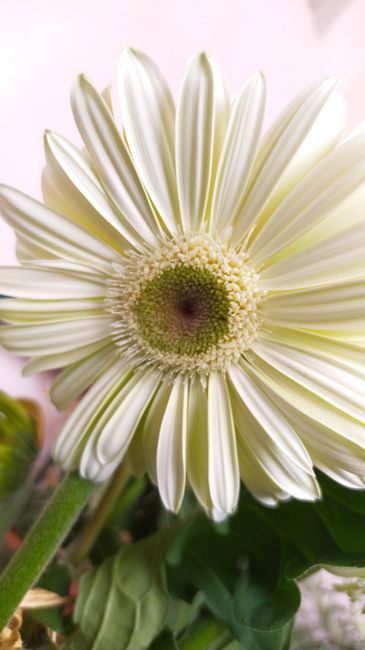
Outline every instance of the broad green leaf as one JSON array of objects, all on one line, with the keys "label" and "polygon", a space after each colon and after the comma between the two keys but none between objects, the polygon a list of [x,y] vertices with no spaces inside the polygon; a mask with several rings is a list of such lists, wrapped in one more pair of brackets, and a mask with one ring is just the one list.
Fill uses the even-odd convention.
[{"label": "broad green leaf", "polygon": [[70,650],[145,650],[162,629],[167,619],[169,604],[169,598],[166,590],[163,559],[167,549],[176,531],[176,527],[167,531],[163,531],[132,545],[123,547],[117,555],[106,560],[100,566],[84,575],[81,580],[80,591],[75,610],[75,622],[80,626],[74,637],[67,642],[64,648]]}]

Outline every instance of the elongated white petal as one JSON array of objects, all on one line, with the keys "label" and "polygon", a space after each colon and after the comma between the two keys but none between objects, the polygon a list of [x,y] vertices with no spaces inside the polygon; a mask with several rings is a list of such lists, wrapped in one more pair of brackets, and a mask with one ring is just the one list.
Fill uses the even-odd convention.
[{"label": "elongated white petal", "polygon": [[365,283],[361,281],[351,283],[339,284],[323,288],[279,294],[268,298],[263,305],[263,313],[266,321],[289,327],[306,328],[320,331],[353,330],[364,330],[365,320]]},{"label": "elongated white petal", "polygon": [[225,233],[230,234],[230,228],[243,200],[257,147],[263,120],[265,101],[265,81],[262,74],[257,74],[250,78],[243,87],[234,102],[219,163],[212,204],[210,230],[222,235]]},{"label": "elongated white petal", "polygon": [[212,505],[209,488],[208,443],[208,404],[207,393],[199,381],[191,381],[189,388],[187,423],[188,449],[187,472],[188,480],[198,499],[207,512],[212,509]]},{"label": "elongated white petal", "polygon": [[65,423],[56,439],[53,455],[56,461],[60,462],[65,468],[70,469],[78,462],[85,441],[90,433],[88,428],[89,424],[97,421],[103,409],[112,399],[115,394],[122,387],[128,372],[126,363],[119,359],[107,370],[101,375],[76,407]]},{"label": "elongated white petal", "polygon": [[65,368],[57,377],[53,382],[50,391],[50,396],[57,409],[62,410],[66,409],[76,398],[98,378],[100,374],[106,370],[111,363],[117,356],[115,347],[113,343],[110,343],[93,353],[89,356]]},{"label": "elongated white petal", "polygon": [[113,318],[103,315],[97,317],[58,322],[49,322],[40,324],[4,326],[0,328],[0,343],[7,349],[20,355],[33,356],[61,353],[81,346],[108,338],[110,334]]},{"label": "elongated white petal", "polygon": [[[279,447],[266,429],[262,427],[249,408],[233,394],[232,401],[237,434],[237,438],[241,476],[252,493],[268,505],[272,505],[277,500],[285,500],[289,495],[302,500],[314,500],[319,498],[320,492],[311,463],[304,469],[294,462],[291,457],[286,454],[283,446]],[[286,430],[290,426],[289,422],[281,416],[282,421],[285,422]],[[305,457],[308,453],[301,442]],[[299,440],[292,428],[293,437]],[[272,402],[268,400],[268,404],[271,409]],[[264,392],[261,399],[265,399]]]},{"label": "elongated white petal", "polygon": [[313,353],[309,354],[303,351],[273,342],[260,341],[253,344],[252,349],[255,353],[281,372],[314,393],[355,418],[365,422],[365,404],[364,400],[365,390],[365,380],[360,378],[358,374],[353,373],[334,360],[330,362]]},{"label": "elongated white petal", "polygon": [[2,266],[0,269],[0,294],[6,295],[14,297],[35,300],[46,300],[50,299],[59,300],[68,300],[71,296],[73,300],[88,298],[97,298],[105,295],[105,284],[104,279],[95,277],[95,281],[88,279],[84,279],[60,272],[46,269],[37,269],[24,267],[8,267]]},{"label": "elongated white petal", "polygon": [[208,392],[208,441],[209,475],[209,485],[213,508],[222,513],[230,513],[234,511],[238,500],[240,483],[235,433],[230,401],[225,376],[219,373],[213,372],[209,375]]},{"label": "elongated white petal", "polygon": [[172,385],[167,382],[162,382],[160,386],[158,387],[152,403],[147,414],[144,426],[143,441],[145,462],[148,473],[153,483],[157,485],[157,454],[158,442],[161,425],[172,390]]},{"label": "elongated white petal", "polygon": [[280,259],[261,272],[260,277],[266,288],[276,291],[288,290],[318,286],[331,283],[346,282],[363,278],[365,274],[365,228],[363,223],[358,223],[347,229],[334,234],[321,241],[313,237],[312,242],[300,248],[300,241],[289,254],[285,255]]},{"label": "elongated white petal", "polygon": [[235,241],[239,241],[250,229],[267,202],[275,187],[301,146],[334,88],[336,80],[332,79],[326,79],[313,84],[290,104],[283,112],[265,136],[257,156],[247,192],[247,198],[242,205],[236,221],[233,235]]},{"label": "elongated white petal", "polygon": [[38,323],[54,321],[74,320],[78,318],[82,319],[105,314],[105,300],[56,300],[42,301],[15,299],[11,298],[9,299],[2,299],[0,303],[0,319],[10,323]]},{"label": "elongated white petal", "polygon": [[[119,252],[129,245],[121,233],[117,233],[115,229],[93,206],[90,202],[91,198],[91,191],[88,199],[77,188],[61,167],[47,142],[51,135],[45,134],[45,150],[47,163],[42,173],[41,185],[44,204],[55,212],[63,215],[73,222],[80,226],[99,239]],[[35,259],[46,256],[50,257],[50,252],[38,252],[34,242],[28,241],[24,235],[18,235],[18,242],[17,251],[18,259]],[[90,164],[85,154],[76,150],[78,155],[82,158],[83,163],[87,168]],[[79,184],[83,184],[77,175]],[[69,147],[73,146],[68,142]]]},{"label": "elongated white petal", "polygon": [[125,453],[126,447],[132,434],[133,434],[142,415],[156,389],[159,377],[158,373],[151,371],[147,371],[137,375],[131,380],[126,385],[117,397],[112,406],[113,413],[105,412],[99,423],[100,433],[96,448],[96,453],[101,464],[108,464],[117,456],[121,456]]},{"label": "elongated white petal", "polygon": [[79,346],[70,350],[58,353],[49,353],[44,356],[39,356],[31,357],[23,368],[23,374],[26,376],[36,372],[42,372],[48,370],[59,369],[72,364],[76,363],[92,354],[97,353],[100,349],[105,347],[107,344],[112,342],[111,337],[105,337],[104,339],[88,344]]},{"label": "elongated white petal", "polygon": [[182,221],[185,230],[199,230],[205,215],[212,182],[221,148],[228,117],[229,103],[223,80],[216,65],[203,53],[195,57],[189,67],[185,76],[177,106],[176,125],[176,158],[177,182]]},{"label": "elongated white petal", "polygon": [[14,189],[6,186],[0,186],[0,210],[7,222],[14,228],[15,232],[25,236],[52,254],[74,261],[80,262],[107,273],[112,271],[112,262],[120,259],[119,255],[108,246],[68,219],[50,210],[37,201]]},{"label": "elongated white petal", "polygon": [[159,228],[139,179],[135,170],[128,151],[119,133],[111,113],[100,95],[85,76],[79,75],[74,85],[72,95],[72,104],[75,120],[89,152],[93,159],[104,186],[119,212],[117,219],[124,235],[128,240],[132,239],[140,244],[145,241],[152,245],[156,243],[156,237],[159,233]]},{"label": "elongated white petal", "polygon": [[175,125],[175,109],[173,99],[169,89],[159,70],[150,58],[140,52],[128,49],[123,52],[120,60],[118,81],[122,115],[128,144],[139,175],[160,215],[170,232],[175,233],[180,222],[176,183],[174,143]]},{"label": "elongated white petal", "polygon": [[365,183],[365,137],[361,136],[342,145],[330,153],[303,178],[292,191],[288,193],[278,207],[270,216],[258,232],[250,247],[250,252],[258,263],[273,255],[323,219],[334,209]]},{"label": "elongated white petal", "polygon": [[332,404],[291,379],[276,369],[253,352],[248,352],[247,357],[251,368],[258,377],[282,399],[283,399],[298,410],[349,440],[361,446],[365,444],[365,426],[363,424]]},{"label": "elongated white petal", "polygon": [[[284,491],[273,479],[260,462],[258,458],[251,449],[248,443],[246,443],[244,435],[238,432],[237,441],[237,449],[241,479],[247,488],[255,498],[265,505],[271,507],[277,505],[278,502],[287,500],[291,495]],[[261,449],[260,444],[257,449]]]},{"label": "elongated white petal", "polygon": [[[229,370],[229,376],[236,391],[241,401],[250,412],[258,424],[266,434],[267,440],[289,461],[303,470],[311,473],[312,464],[309,456],[304,446],[293,429],[273,402],[267,396],[262,385],[256,380],[252,378],[248,372],[238,365],[233,365]],[[239,412],[239,405],[234,412],[234,419],[240,417]],[[244,432],[244,427],[240,430]]]},{"label": "elongated white petal", "polygon": [[167,508],[176,512],[179,508],[185,491],[186,475],[186,438],[188,385],[181,377],[174,381],[172,389],[161,424],[157,452],[157,482],[163,503]]},{"label": "elongated white petal", "polygon": [[337,481],[350,488],[365,488],[365,443],[361,446],[350,441],[301,413],[283,401],[279,400],[280,407],[294,427],[305,444],[316,466]]},{"label": "elongated white petal", "polygon": [[134,245],[140,241],[138,236],[128,224],[107,196],[91,165],[84,155],[71,143],[60,135],[51,132],[47,132],[45,138],[47,148],[49,149],[48,158],[52,155],[55,161],[53,165],[58,164],[66,176],[74,186],[85,198],[95,210],[112,228],[114,232],[114,239],[118,241],[121,249],[125,248],[126,245]]},{"label": "elongated white petal", "polygon": [[268,341],[274,341],[321,357],[347,367],[356,374],[365,378],[365,350],[355,345],[353,345],[324,336],[317,333],[308,332],[282,327],[270,327],[270,329],[262,331],[260,336],[264,338]]}]

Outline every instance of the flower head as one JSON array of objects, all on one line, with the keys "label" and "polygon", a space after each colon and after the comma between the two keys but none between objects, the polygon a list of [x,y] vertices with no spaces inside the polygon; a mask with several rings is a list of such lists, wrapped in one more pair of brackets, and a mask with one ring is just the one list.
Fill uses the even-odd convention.
[{"label": "flower head", "polygon": [[159,488],[163,503],[177,511],[188,482],[205,509],[218,519],[235,510],[241,479],[256,497],[268,505],[290,497],[312,501],[320,496],[313,465],[349,487],[365,487],[364,377],[364,305],[365,231],[363,217],[365,193],[365,136],[359,135],[343,140],[344,108],[332,78],[313,83],[289,104],[262,138],[266,82],[260,73],[250,78],[232,102],[216,65],[204,53],[191,60],[176,104],[157,66],[144,54],[126,49],[120,60],[117,88],[123,124],[118,125],[108,96],[105,100],[83,75],[78,78],[72,92],[72,110],[86,149],[80,150],[60,135],[46,132],[47,165],[43,178],[44,206],[8,186],[1,189],[0,210],[17,233],[20,268],[1,268],[0,291],[16,299],[1,300],[0,316],[9,323],[0,329],[0,342],[11,351],[30,356],[27,372],[63,367],[50,392],[57,407],[65,408],[89,387],[55,442],[55,458],[68,468],[79,466],[82,475],[98,482],[109,478],[125,455],[137,474],[146,471]]}]

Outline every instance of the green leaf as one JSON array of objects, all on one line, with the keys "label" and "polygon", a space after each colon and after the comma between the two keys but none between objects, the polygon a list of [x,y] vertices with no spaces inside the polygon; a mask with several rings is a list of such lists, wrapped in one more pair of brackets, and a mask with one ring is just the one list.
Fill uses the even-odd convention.
[{"label": "green leaf", "polygon": [[132,545],[123,547],[117,555],[106,560],[97,568],[82,576],[75,612],[75,622],[80,626],[74,637],[63,646],[69,650],[145,650],[161,631],[167,619],[169,604],[169,598],[166,590],[163,560],[168,547],[176,533],[176,527],[167,531],[163,531]]}]

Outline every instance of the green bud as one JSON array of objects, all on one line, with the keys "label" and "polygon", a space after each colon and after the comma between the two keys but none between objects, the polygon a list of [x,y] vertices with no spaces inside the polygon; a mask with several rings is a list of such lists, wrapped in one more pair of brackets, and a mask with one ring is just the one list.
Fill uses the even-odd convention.
[{"label": "green bud", "polygon": [[23,484],[27,477],[32,464],[36,457],[37,453],[37,427],[36,422],[22,403],[9,397],[4,393],[0,391],[0,502],[12,495]]}]

